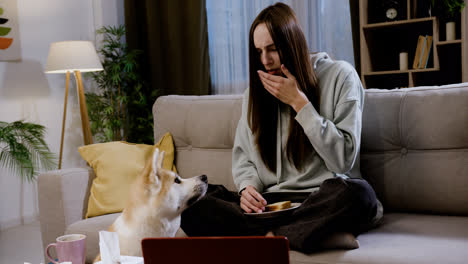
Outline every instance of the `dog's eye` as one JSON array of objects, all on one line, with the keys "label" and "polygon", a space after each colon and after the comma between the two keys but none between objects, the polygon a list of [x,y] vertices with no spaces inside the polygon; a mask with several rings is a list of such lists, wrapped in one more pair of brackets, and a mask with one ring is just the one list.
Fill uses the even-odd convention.
[{"label": "dog's eye", "polygon": [[176,184],[180,184],[181,182],[181,181],[177,176],[174,181]]}]

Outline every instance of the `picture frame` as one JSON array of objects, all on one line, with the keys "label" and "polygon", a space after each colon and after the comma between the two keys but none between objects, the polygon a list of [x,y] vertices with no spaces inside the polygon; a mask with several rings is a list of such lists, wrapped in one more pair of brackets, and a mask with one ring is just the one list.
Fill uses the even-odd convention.
[{"label": "picture frame", "polygon": [[17,0],[0,0],[0,61],[16,61],[21,60],[21,50],[18,17]]}]

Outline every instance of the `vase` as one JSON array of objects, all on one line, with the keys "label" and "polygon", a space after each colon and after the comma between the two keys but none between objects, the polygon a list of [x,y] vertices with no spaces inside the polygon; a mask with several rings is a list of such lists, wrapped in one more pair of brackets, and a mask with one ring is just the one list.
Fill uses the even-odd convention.
[{"label": "vase", "polygon": [[456,33],[455,32],[455,22],[447,22],[446,25],[446,40],[448,41],[455,40]]}]

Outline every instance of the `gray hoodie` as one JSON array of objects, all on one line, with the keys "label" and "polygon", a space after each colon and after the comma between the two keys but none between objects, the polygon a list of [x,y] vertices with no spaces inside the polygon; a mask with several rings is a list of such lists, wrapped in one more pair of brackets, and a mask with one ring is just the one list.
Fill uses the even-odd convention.
[{"label": "gray hoodie", "polygon": [[307,157],[303,170],[297,170],[293,164],[288,159],[285,151],[289,128],[290,111],[294,111],[290,106],[281,103],[278,112],[277,141],[277,168],[275,173],[270,172],[263,162],[248,124],[247,114],[249,93],[248,89],[244,92],[242,114],[237,127],[233,150],[232,171],[234,181],[239,191],[250,185],[254,186],[259,192],[276,191],[315,191],[324,180],[333,177],[350,177],[357,178],[361,177],[359,166],[359,157],[362,115],[364,99],[364,91],[360,80],[353,66],[344,61],[334,61],[325,53],[318,53],[310,56],[317,77],[321,96],[319,112],[310,102],[304,106],[296,115],[295,119],[303,128],[315,151]]}]

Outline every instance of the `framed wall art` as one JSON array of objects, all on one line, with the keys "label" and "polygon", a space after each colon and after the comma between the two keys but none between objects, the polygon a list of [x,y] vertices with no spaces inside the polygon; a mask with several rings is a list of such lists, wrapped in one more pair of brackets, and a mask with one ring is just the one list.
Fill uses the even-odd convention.
[{"label": "framed wall art", "polygon": [[18,19],[17,0],[0,0],[0,61],[16,61],[21,59],[21,50],[19,38]]}]

